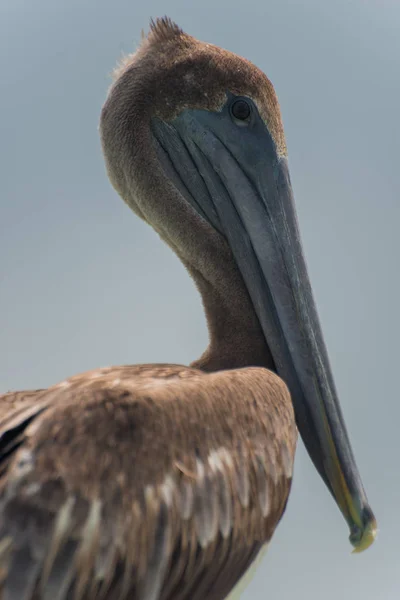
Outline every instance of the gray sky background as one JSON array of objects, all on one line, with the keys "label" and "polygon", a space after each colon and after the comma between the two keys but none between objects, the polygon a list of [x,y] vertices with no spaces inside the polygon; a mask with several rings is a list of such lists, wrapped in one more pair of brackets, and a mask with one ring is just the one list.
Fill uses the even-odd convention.
[{"label": "gray sky background", "polygon": [[346,525],[300,444],[297,456],[294,486],[288,509],[266,557],[243,598],[289,600],[294,596],[310,600],[396,600],[400,597],[399,360],[400,160],[400,2],[393,0],[305,0],[301,2],[284,0],[204,0],[198,4],[183,0],[67,0],[1,0],[0,15],[0,391],[47,386],[76,373],[105,365],[147,362],[189,363],[205,349],[207,334],[198,293],[177,259],[149,228],[132,215],[107,182],[97,132],[100,109],[110,81],[108,75],[121,54],[134,49],[151,16],[169,15],[191,34],[246,56],[266,72],[277,89],[284,116],[292,178],[310,273],[348,427],[369,498],[381,528],[376,544],[364,554],[351,556]]}]

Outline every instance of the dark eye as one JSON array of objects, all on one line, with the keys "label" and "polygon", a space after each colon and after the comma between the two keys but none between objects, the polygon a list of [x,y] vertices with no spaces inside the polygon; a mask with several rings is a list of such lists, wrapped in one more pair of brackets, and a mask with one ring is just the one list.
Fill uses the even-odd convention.
[{"label": "dark eye", "polygon": [[238,99],[231,105],[231,112],[234,118],[241,121],[246,121],[250,117],[251,109],[249,103],[242,99]]}]

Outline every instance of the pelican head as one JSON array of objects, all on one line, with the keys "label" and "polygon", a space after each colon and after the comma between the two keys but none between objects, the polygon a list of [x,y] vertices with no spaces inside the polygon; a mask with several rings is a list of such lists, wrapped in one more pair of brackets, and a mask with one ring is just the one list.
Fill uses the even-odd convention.
[{"label": "pelican head", "polygon": [[102,112],[100,129],[108,173],[117,191],[138,215],[153,226],[187,266],[202,293],[211,335],[210,347],[197,365],[210,370],[217,368],[216,355],[222,357],[219,367],[260,364],[274,369],[289,386],[299,430],[314,464],[337,503],[350,528],[350,540],[357,552],[364,549],[375,539],[376,523],[360,479],[343,418],[313,297],[300,239],[288,167],[286,145],[279,106],[273,86],[263,72],[246,60],[210,44],[199,42],[166,18],[152,23],[150,32],[137,51],[120,65]]}]

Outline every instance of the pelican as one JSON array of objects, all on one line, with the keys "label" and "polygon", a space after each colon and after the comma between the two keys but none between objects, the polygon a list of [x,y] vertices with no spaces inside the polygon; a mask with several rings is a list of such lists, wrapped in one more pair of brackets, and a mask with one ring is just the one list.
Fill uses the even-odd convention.
[{"label": "pelican", "polygon": [[210,337],[208,349],[190,366],[158,364],[102,368],[72,377],[47,389],[3,394],[0,406],[0,564],[2,600],[221,600],[227,597],[270,540],[284,512],[291,485],[298,428],[314,464],[349,525],[351,542],[357,552],[366,548],[375,540],[376,524],[357,469],[343,419],[312,294],[299,235],[288,168],[285,139],[277,97],[268,78],[249,61],[186,34],[167,17],[153,21],[138,50],[119,65],[101,113],[100,132],[108,175],[116,191],[138,216],[152,226],[183,262],[202,296]]}]

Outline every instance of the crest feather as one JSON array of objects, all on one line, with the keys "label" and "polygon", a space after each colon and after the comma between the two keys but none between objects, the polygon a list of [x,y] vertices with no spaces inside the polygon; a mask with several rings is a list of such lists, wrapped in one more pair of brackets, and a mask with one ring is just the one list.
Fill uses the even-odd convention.
[{"label": "crest feather", "polygon": [[161,42],[170,40],[177,36],[184,34],[183,30],[174,22],[169,17],[165,16],[164,17],[155,19],[156,20],[151,19],[150,23],[150,27],[149,40],[152,42]]}]

